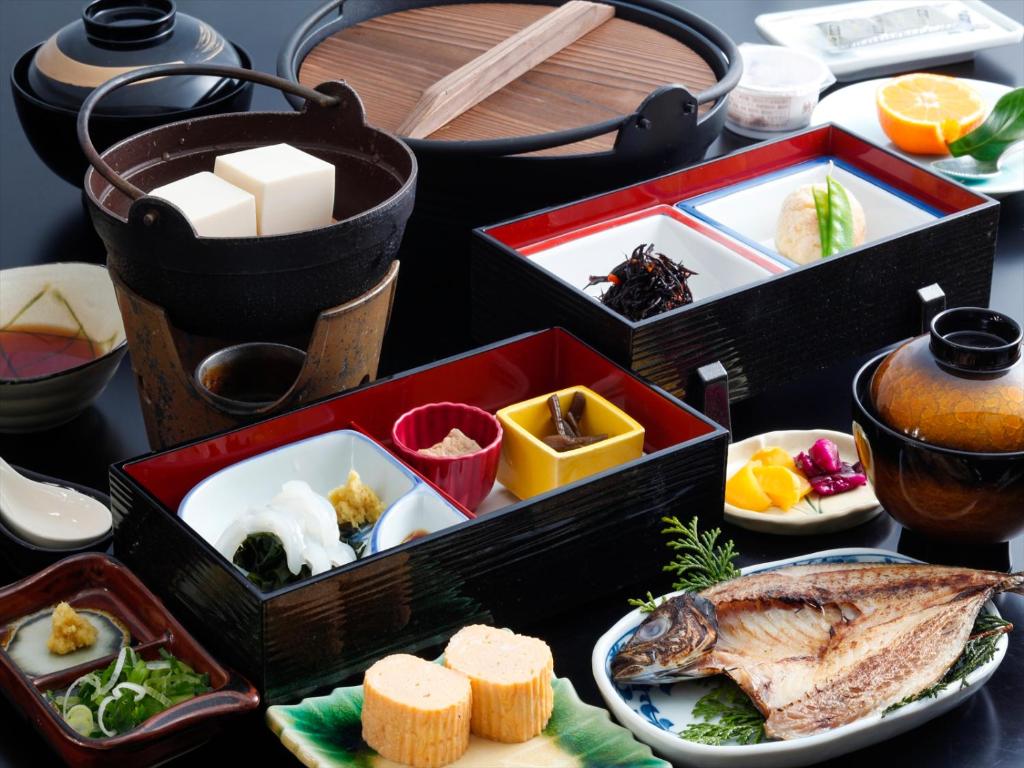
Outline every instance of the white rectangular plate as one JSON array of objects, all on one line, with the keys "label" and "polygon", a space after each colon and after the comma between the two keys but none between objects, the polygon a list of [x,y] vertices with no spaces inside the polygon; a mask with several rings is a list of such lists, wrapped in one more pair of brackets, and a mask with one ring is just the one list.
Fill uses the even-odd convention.
[{"label": "white rectangular plate", "polygon": [[[805,51],[821,58],[840,81],[891,74],[972,58],[976,51],[998,46],[1019,43],[1024,35],[1024,27],[980,0],[865,0],[861,2],[803,8],[797,10],[757,15],[755,23],[762,36],[770,42]],[[923,5],[948,7],[954,16],[956,10],[963,10],[976,28],[969,30],[956,30],[917,35],[845,50],[834,50],[828,47],[816,23],[872,16],[896,9]]]}]

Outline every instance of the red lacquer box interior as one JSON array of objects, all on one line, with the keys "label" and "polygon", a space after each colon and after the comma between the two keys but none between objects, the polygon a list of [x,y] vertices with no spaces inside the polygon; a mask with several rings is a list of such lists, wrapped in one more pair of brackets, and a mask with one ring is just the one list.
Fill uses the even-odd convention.
[{"label": "red lacquer box interior", "polygon": [[[637,546],[658,545],[661,514],[676,508],[717,519],[720,515],[727,432],[673,397],[635,377],[560,329],[551,329],[434,363],[259,423],[115,466],[111,473],[116,550],[216,652],[256,681],[266,701],[281,701],[340,681],[389,651],[424,648],[442,641],[464,624],[482,621],[517,626],[566,607],[584,590],[590,595],[618,589],[661,572],[650,559],[623,562],[620,570],[597,567],[619,555],[618,543],[626,536]],[[572,386],[587,386],[644,425],[644,456],[524,500],[507,499],[470,520],[272,591],[263,592],[176,515],[179,504],[193,487],[217,471],[242,460],[303,439],[344,428],[356,428],[390,450],[392,425],[401,414],[427,403],[448,401],[472,405],[492,413],[505,406]],[[548,597],[541,605],[523,598],[542,590]]]}]

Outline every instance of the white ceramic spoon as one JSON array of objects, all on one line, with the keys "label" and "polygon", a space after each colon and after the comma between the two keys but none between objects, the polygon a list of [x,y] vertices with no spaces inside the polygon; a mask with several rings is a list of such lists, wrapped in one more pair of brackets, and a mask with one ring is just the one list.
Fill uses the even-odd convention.
[{"label": "white ceramic spoon", "polygon": [[75,490],[38,482],[25,478],[0,457],[0,516],[8,527],[19,536],[36,545],[60,549],[70,549],[86,545],[104,536],[111,529],[112,519],[110,511],[104,504]]}]

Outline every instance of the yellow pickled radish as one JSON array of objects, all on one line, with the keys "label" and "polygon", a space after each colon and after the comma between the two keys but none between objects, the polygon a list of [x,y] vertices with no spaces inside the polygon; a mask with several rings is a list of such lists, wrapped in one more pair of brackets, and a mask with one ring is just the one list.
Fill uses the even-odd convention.
[{"label": "yellow pickled radish", "polygon": [[751,459],[753,461],[759,461],[766,466],[782,466],[796,472],[796,467],[794,459],[785,449],[778,447],[766,447],[756,452]]},{"label": "yellow pickled radish", "polygon": [[726,482],[725,491],[725,498],[726,502],[738,508],[761,512],[766,510],[772,506],[772,500],[764,491],[754,473],[755,469],[762,467],[762,463],[758,461],[751,461],[747,463]]},{"label": "yellow pickled radish", "polygon": [[773,505],[785,511],[789,510],[803,498],[810,490],[810,484],[796,473],[782,466],[765,466],[752,467],[752,472],[761,489],[770,499]]}]

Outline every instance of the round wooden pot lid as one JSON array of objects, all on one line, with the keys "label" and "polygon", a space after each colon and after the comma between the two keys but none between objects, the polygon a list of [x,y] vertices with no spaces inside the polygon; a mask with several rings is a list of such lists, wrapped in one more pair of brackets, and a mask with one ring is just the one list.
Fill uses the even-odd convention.
[{"label": "round wooden pot lid", "polygon": [[[679,82],[696,95],[718,81],[709,64],[693,49],[666,34],[633,22],[614,17],[430,135],[435,140],[472,140],[508,138],[576,128],[631,113],[658,86]],[[483,3],[432,6],[386,14],[340,31],[317,44],[304,59],[299,74],[300,83],[312,86],[333,79],[344,79],[362,97],[370,124],[394,132],[418,101],[425,88],[553,10],[549,5]],[[613,133],[552,149],[537,154],[572,154],[611,150],[617,134]]]}]

